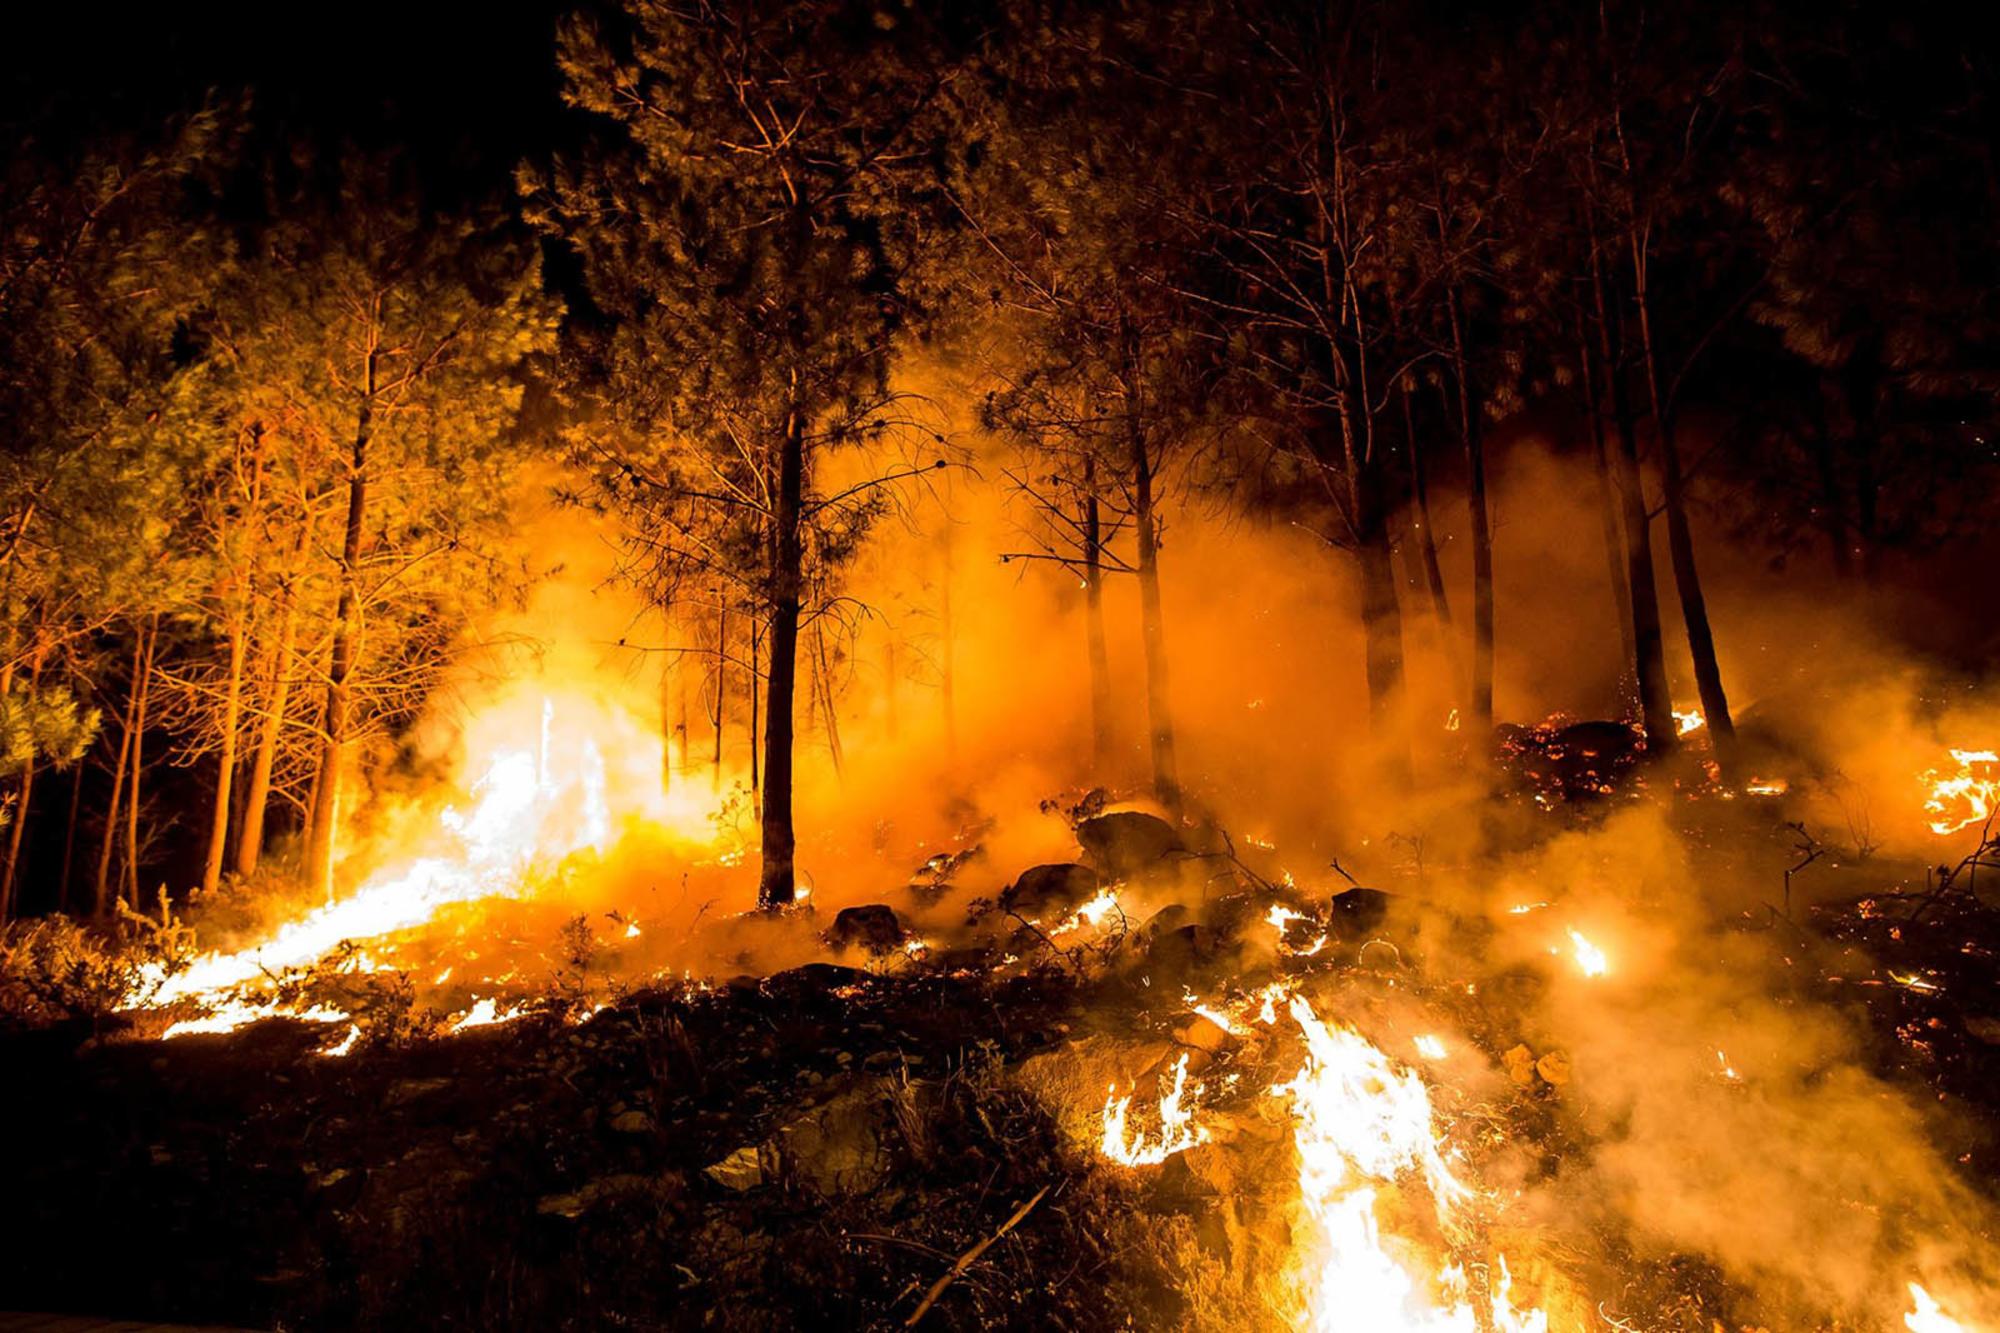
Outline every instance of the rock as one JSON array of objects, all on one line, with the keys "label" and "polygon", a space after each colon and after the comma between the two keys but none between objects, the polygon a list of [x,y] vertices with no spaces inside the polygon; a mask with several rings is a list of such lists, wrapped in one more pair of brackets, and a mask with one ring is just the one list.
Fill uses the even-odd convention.
[{"label": "rock", "polygon": [[1571,1080],[1572,1070],[1570,1058],[1563,1051],[1553,1051],[1539,1058],[1535,1066],[1536,1071],[1546,1083],[1559,1087],[1565,1085]]},{"label": "rock", "polygon": [[781,1127],[766,1145],[790,1175],[824,1195],[863,1193],[875,1188],[882,1179],[886,1154],[884,1136],[888,1123],[882,1083],[871,1079],[837,1096]]},{"label": "rock", "polygon": [[1169,857],[1186,851],[1178,830],[1162,818],[1139,811],[1116,811],[1085,820],[1076,826],[1076,835],[1088,861],[1105,874],[1115,878],[1128,878],[1143,874],[1157,867]]},{"label": "rock", "polygon": [[1208,1015],[1196,1014],[1192,1021],[1174,1032],[1174,1039],[1177,1043],[1212,1055],[1220,1052],[1235,1042],[1236,1038]]},{"label": "rock", "polygon": [[590,1181],[577,1191],[544,1196],[537,1201],[536,1212],[542,1215],[573,1219],[601,1203],[615,1203],[630,1199],[649,1199],[676,1192],[682,1182],[676,1175],[653,1176],[631,1173],[617,1173]]},{"label": "rock", "polygon": [[656,1128],[656,1124],[652,1117],[642,1110],[630,1109],[614,1115],[610,1120],[608,1126],[613,1132],[625,1134],[651,1134]]},{"label": "rock", "polygon": [[725,1188],[738,1192],[758,1187],[764,1183],[766,1176],[758,1145],[749,1145],[738,1149],[719,1161],[704,1168],[703,1174]]},{"label": "rock", "polygon": [[1037,865],[1023,872],[999,897],[1001,908],[1024,917],[1037,918],[1050,913],[1065,912],[1095,896],[1101,883],[1097,872],[1088,866],[1070,863]]},{"label": "rock", "polygon": [[1536,1075],[1536,1060],[1531,1050],[1524,1044],[1518,1044],[1503,1054],[1503,1064],[1510,1079],[1518,1085],[1525,1087],[1531,1085]]},{"label": "rock", "polygon": [[450,1079],[440,1077],[424,1079],[402,1079],[391,1084],[384,1097],[384,1105],[390,1107],[403,1105],[441,1090],[449,1085]]},{"label": "rock", "polygon": [[1331,901],[1330,927],[1337,938],[1347,941],[1363,938],[1375,932],[1388,917],[1395,896],[1380,890],[1356,887],[1335,895]]},{"label": "rock", "polygon": [[910,934],[893,908],[883,904],[870,904],[843,908],[836,915],[832,926],[825,938],[834,949],[843,950],[857,947],[874,956],[882,956],[898,952]]},{"label": "rock", "polygon": [[1155,987],[1179,985],[1216,956],[1220,945],[1215,933],[1205,926],[1190,924],[1160,934],[1151,941],[1144,954],[1144,966]]}]

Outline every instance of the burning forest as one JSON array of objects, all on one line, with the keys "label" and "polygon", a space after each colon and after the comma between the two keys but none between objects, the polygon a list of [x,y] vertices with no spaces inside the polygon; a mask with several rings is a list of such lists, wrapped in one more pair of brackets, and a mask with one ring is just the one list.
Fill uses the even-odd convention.
[{"label": "burning forest", "polygon": [[0,260],[0,1327],[716,1329],[815,1328],[1309,1329],[1357,1333],[2000,1333],[2000,497],[1992,42],[1930,11],[1584,5],[796,3],[532,0],[321,24],[307,13],[36,11],[9,52]]}]

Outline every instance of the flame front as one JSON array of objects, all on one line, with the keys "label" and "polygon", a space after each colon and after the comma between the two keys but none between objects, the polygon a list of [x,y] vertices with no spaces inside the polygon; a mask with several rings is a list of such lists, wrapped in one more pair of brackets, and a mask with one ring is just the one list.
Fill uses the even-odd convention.
[{"label": "flame front", "polygon": [[1944,1314],[1939,1304],[1923,1286],[1913,1282],[1908,1284],[1908,1290],[1915,1308],[1903,1316],[1903,1322],[1909,1333],[1977,1333],[1968,1326]]},{"label": "flame front", "polygon": [[1937,769],[1928,770],[1920,780],[1928,790],[1924,808],[1930,819],[1929,827],[1936,834],[1949,835],[1971,826],[1987,824],[2000,804],[2000,753],[1990,749],[1978,750],[1953,748],[1949,753],[1957,768],[1955,773],[1947,774]]},{"label": "flame front", "polygon": [[[132,1002],[154,1007],[191,999],[210,1007],[208,1016],[175,1023],[165,1035],[226,1031],[280,1013],[330,1022],[348,1017],[334,1010],[294,1013],[267,999],[238,995],[280,972],[313,964],[347,942],[376,939],[426,924],[447,906],[524,895],[539,874],[583,853],[604,853],[619,832],[609,800],[606,744],[615,745],[620,797],[634,802],[622,816],[665,831],[683,842],[707,844],[713,839],[714,794],[692,795],[683,783],[670,798],[653,785],[625,778],[658,770],[658,741],[593,701],[575,700],[561,711],[544,695],[502,703],[472,721],[471,732],[498,736],[462,804],[444,808],[414,855],[390,864],[351,894],[289,920],[263,942],[239,950],[206,952],[172,975],[156,966],[142,975]],[[576,716],[575,726],[558,726],[558,714]],[[532,740],[527,747],[505,743],[508,736]],[[435,980],[439,985],[452,974],[448,967]]]}]

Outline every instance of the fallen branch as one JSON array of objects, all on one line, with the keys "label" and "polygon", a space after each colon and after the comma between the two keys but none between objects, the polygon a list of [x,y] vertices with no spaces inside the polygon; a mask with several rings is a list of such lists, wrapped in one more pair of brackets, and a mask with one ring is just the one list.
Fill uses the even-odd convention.
[{"label": "fallen branch", "polygon": [[974,1263],[993,1245],[1023,1220],[1039,1203],[1051,1188],[1045,1185],[1032,1197],[1018,1208],[995,1232],[960,1255],[946,1272],[931,1286],[918,1306],[905,1322],[905,1327],[915,1326],[952,1282]]}]

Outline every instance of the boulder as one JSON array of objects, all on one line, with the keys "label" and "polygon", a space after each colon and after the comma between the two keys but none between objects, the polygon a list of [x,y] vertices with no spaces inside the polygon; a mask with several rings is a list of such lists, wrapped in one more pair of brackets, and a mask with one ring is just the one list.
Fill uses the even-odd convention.
[{"label": "boulder", "polygon": [[895,911],[885,904],[870,904],[843,908],[836,915],[832,926],[824,938],[836,950],[859,948],[871,955],[882,956],[898,952],[909,937],[909,932]]},{"label": "boulder", "polygon": [[1037,918],[1054,913],[1065,913],[1096,895],[1101,883],[1098,873],[1089,866],[1071,863],[1037,865],[1023,872],[1000,896],[1000,906],[1005,910],[1026,917]]},{"label": "boulder", "polygon": [[1215,959],[1221,943],[1214,932],[1201,924],[1190,924],[1160,933],[1152,939],[1145,952],[1144,967],[1154,987],[1176,987],[1192,979],[1201,967]]},{"label": "boulder", "polygon": [[1331,899],[1330,927],[1335,937],[1348,942],[1365,938],[1378,930],[1388,917],[1395,896],[1377,889],[1355,887],[1336,895]]},{"label": "boulder", "polygon": [[1164,819],[1140,811],[1116,811],[1084,820],[1076,826],[1076,835],[1088,861],[1105,874],[1114,878],[1130,878],[1153,870],[1170,857],[1185,852],[1185,846],[1177,830]]}]

